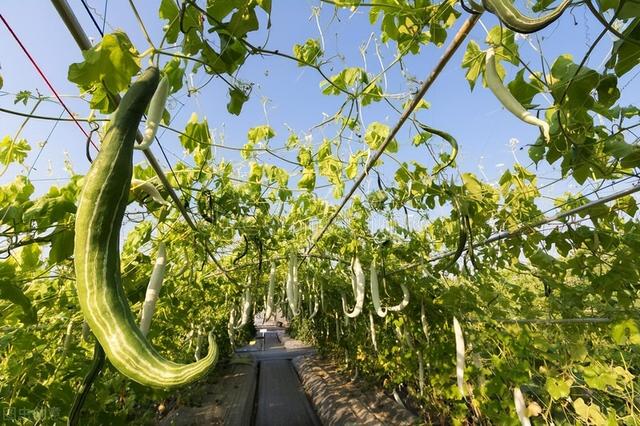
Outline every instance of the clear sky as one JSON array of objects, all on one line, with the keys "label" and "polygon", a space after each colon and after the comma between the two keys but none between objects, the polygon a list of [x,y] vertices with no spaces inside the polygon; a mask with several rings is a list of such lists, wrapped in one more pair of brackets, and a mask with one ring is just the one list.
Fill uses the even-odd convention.
[{"label": "clear sky", "polygon": [[[255,56],[248,59],[238,74],[239,80],[255,83],[252,94],[239,117],[226,113],[227,88],[219,79],[214,79],[196,95],[175,97],[169,107],[173,117],[172,126],[181,130],[193,111],[207,118],[216,142],[242,148],[248,128],[269,123],[278,134],[270,146],[283,147],[290,129],[317,146],[326,137],[334,136],[335,128],[309,130],[337,110],[344,97],[322,95],[319,89],[320,75],[310,68],[302,68],[284,58]],[[419,113],[420,121],[452,133],[460,142],[459,171],[476,173],[492,182],[516,160],[534,169],[526,153],[527,145],[535,141],[539,130],[520,121],[504,110],[492,94],[479,83],[471,93],[460,65],[466,41],[425,98],[432,107]],[[261,31],[251,34],[250,39],[255,44],[267,43],[267,48],[291,53],[294,44],[322,36],[325,43],[325,58],[332,61],[323,67],[327,74],[334,75],[346,66],[361,66],[374,73],[394,60],[395,43],[382,44],[379,38],[379,22],[372,26],[368,19],[368,8],[336,11],[331,5],[309,0],[273,0],[272,28],[267,33],[265,15],[261,16]],[[83,117],[89,114],[88,103],[77,98],[78,88],[66,79],[69,64],[83,59],[78,48],[50,2],[42,0],[24,0],[17,2],[2,1],[0,11],[73,111]],[[63,184],[68,176],[64,169],[66,155],[75,171],[83,174],[89,166],[84,154],[85,138],[74,124],[31,120],[20,134],[32,144],[32,151],[25,164],[33,169],[29,176],[38,183],[38,191],[44,191],[59,178],[58,184]],[[578,62],[601,28],[584,6],[578,6],[535,37],[518,39],[521,55],[536,70],[540,69],[539,47],[547,61],[552,61],[561,53],[572,53]],[[15,93],[25,90],[50,96],[50,92],[5,27],[0,25],[0,73],[4,80],[0,101],[2,107],[28,113],[36,102],[14,104]],[[88,0],[99,23],[106,17],[106,32],[124,28],[140,52],[148,47],[126,1],[110,1],[104,17],[105,0]],[[421,81],[427,76],[444,49],[430,46],[417,55],[404,58],[403,71]],[[407,125],[398,138],[400,150],[396,157],[400,161],[417,160],[430,166],[434,163],[423,148],[411,147],[412,132]],[[160,40],[162,22],[157,17],[157,1],[136,2],[155,43]],[[400,116],[383,102],[363,109],[362,116],[364,123],[379,121],[392,126]],[[401,67],[396,64],[387,74],[385,93],[405,95],[413,88],[403,77]],[[98,41],[99,35],[79,0],[68,1],[91,40]],[[175,133],[160,133],[160,139],[172,163],[184,157]],[[608,34],[586,65],[601,72],[611,44],[611,38]],[[494,16],[485,14],[469,36],[484,48],[485,31],[498,23]],[[0,112],[0,136],[15,135],[23,119]],[[537,170],[541,184],[561,176],[558,165],[543,165]],[[236,152],[218,149],[215,156],[236,162],[239,177],[248,171]],[[45,101],[37,108],[36,114],[55,116],[62,114],[62,108],[55,101]],[[552,195],[580,190],[570,181],[546,189],[545,194]],[[387,159],[381,170],[385,179],[391,181],[397,165]],[[630,82],[625,94],[639,93],[634,73],[629,73],[621,85]],[[4,185],[26,169],[13,165],[0,181]],[[297,174],[295,167],[263,154],[260,160],[286,167],[293,174]],[[210,77],[202,72],[192,80],[196,88],[206,82]],[[318,191],[321,196],[331,198],[331,189]],[[506,79],[511,80],[517,68],[510,67]],[[638,103],[637,95],[621,103]],[[162,158],[158,146],[153,146],[156,157]],[[536,100],[545,106],[549,103],[540,96]],[[375,179],[363,185],[375,188]],[[436,150],[448,148],[437,141]],[[284,156],[294,159],[294,150]],[[361,55],[361,47],[366,45],[366,53]],[[314,16],[314,10],[319,10],[318,21]],[[457,28],[466,16],[464,11]],[[46,141],[41,153],[39,144]]]}]

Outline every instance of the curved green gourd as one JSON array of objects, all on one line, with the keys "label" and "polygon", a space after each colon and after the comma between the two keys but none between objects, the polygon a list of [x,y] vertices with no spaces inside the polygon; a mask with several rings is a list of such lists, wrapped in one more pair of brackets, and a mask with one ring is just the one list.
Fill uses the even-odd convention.
[{"label": "curved green gourd", "polygon": [[81,308],[87,322],[113,365],[124,375],[141,384],[159,388],[165,388],[183,385],[202,377],[217,360],[218,351],[213,336],[209,333],[209,352],[206,357],[192,364],[178,364],[163,358],[150,344],[140,330],[128,304],[121,282],[119,247],[120,230],[128,198],[133,169],[132,157],[137,127],[158,83],[159,73],[157,68],[149,68],[129,89],[111,121],[99,153],[86,176],[76,216],[74,259],[75,263],[77,292]]},{"label": "curved green gourd", "polygon": [[531,18],[521,13],[510,0],[481,0],[485,9],[498,17],[501,22],[508,28],[516,32],[525,34],[539,31],[552,23],[559,18],[566,8],[571,4],[571,0],[565,0],[552,11],[545,15],[538,18]]}]

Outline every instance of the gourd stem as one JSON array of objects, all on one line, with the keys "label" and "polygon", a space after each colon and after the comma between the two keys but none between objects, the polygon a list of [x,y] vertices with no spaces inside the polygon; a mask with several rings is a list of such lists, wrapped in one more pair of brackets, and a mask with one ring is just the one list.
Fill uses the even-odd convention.
[{"label": "gourd stem", "polygon": [[94,382],[102,370],[105,364],[105,353],[101,345],[96,341],[94,348],[94,355],[89,370],[83,380],[80,390],[76,396],[69,414],[68,425],[73,426],[79,424],[80,415],[84,404]]}]

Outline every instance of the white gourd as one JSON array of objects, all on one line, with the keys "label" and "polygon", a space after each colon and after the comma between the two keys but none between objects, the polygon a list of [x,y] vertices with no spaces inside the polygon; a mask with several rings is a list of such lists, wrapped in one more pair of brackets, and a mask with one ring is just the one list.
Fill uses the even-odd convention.
[{"label": "white gourd", "polygon": [[423,300],[421,300],[421,321],[422,329],[423,333],[427,339],[428,341],[429,337],[428,330],[428,325],[425,311],[424,304]]},{"label": "white gourd", "polygon": [[417,352],[419,368],[418,372],[419,378],[418,376],[419,382],[419,388],[420,396],[422,396],[424,392],[424,369],[422,352],[419,349]]},{"label": "white gourd", "polygon": [[289,259],[289,267],[286,285],[286,295],[290,310],[294,317],[299,315],[298,297],[298,293],[297,272],[297,258],[295,252],[291,252]]},{"label": "white gourd", "polygon": [[275,262],[271,262],[271,267],[269,279],[269,283],[267,296],[265,317],[265,321],[268,321],[271,317],[273,312],[274,302],[274,294],[276,278],[276,267]]},{"label": "white gourd", "polygon": [[401,286],[403,293],[403,300],[399,304],[390,307],[384,308],[381,305],[379,293],[379,285],[377,275],[377,271],[375,259],[371,262],[370,275],[370,287],[373,304],[377,315],[381,317],[385,317],[388,311],[394,312],[398,312],[404,309],[409,304],[410,298],[410,294],[406,285],[402,282]]},{"label": "white gourd", "polygon": [[348,311],[345,300],[343,298],[343,310],[346,316],[350,318],[356,318],[361,312],[364,304],[365,292],[365,276],[362,267],[358,258],[354,257],[352,261],[352,284],[356,301],[355,305],[352,311]]},{"label": "white gourd", "polygon": [[73,329],[75,323],[75,319],[71,319],[68,324],[65,335],[63,343],[63,358],[65,357],[71,346],[71,340]]},{"label": "white gourd", "polygon": [[387,310],[381,307],[379,292],[379,288],[377,276],[377,271],[375,259],[371,261],[370,272],[370,286],[372,301],[376,314],[380,317],[385,317],[387,314]]},{"label": "white gourd", "polygon": [[146,194],[155,201],[162,205],[171,206],[161,195],[156,187],[150,182],[137,179],[133,178],[131,181],[131,191],[140,190]]},{"label": "white gourd", "polygon": [[[308,318],[308,319],[312,319],[316,316],[319,311],[319,302],[316,295],[316,297],[314,297],[314,302],[313,309],[310,314]],[[310,301],[311,303],[311,298]]]},{"label": "white gourd", "polygon": [[241,319],[240,326],[244,326],[249,323],[251,317],[253,304],[253,300],[250,286],[251,284],[251,279],[249,278],[248,286],[245,290],[243,301],[242,310],[242,314]]},{"label": "white gourd", "polygon": [[235,347],[235,308],[232,308],[230,311],[228,324],[227,325],[227,329],[231,347]]},{"label": "white gourd", "polygon": [[487,85],[505,108],[521,120],[529,124],[537,126],[541,129],[545,141],[549,143],[550,137],[550,131],[549,124],[545,121],[538,118],[525,109],[504,85],[498,74],[496,65],[495,52],[493,48],[489,48],[486,53],[486,71],[485,76]]},{"label": "white gourd", "polygon": [[375,325],[373,313],[370,310],[369,312],[370,330],[371,338],[374,349],[376,352],[378,351],[376,335]]},{"label": "white gourd", "polygon": [[82,325],[82,337],[85,342],[90,343],[91,343],[91,336],[92,334],[90,328],[88,324],[85,319]]},{"label": "white gourd", "polygon": [[464,382],[465,354],[465,347],[463,333],[460,325],[457,319],[454,316],[453,321],[453,325],[455,337],[456,349],[456,369],[457,385],[460,392],[463,397],[466,397]]},{"label": "white gourd", "polygon": [[143,150],[148,149],[151,145],[154,139],[161,120],[169,93],[169,83],[167,78],[163,77],[160,81],[153,95],[149,104],[149,109],[145,129],[143,133],[143,139],[141,143],[134,145],[134,149]]},{"label": "white gourd", "polygon": [[154,313],[157,300],[158,300],[163,281],[166,265],[166,251],[164,242],[160,242],[158,246],[158,251],[155,264],[147,287],[141,313],[140,325],[140,329],[143,335],[146,337],[149,331],[152,317]]},{"label": "white gourd", "polygon": [[519,387],[515,387],[513,392],[514,396],[514,401],[516,412],[522,426],[531,426],[530,420],[527,414],[527,407],[522,393]]}]

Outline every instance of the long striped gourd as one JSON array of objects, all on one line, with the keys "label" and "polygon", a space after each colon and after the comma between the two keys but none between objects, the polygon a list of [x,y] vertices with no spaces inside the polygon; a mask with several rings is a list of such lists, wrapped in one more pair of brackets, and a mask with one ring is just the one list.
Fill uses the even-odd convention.
[{"label": "long striped gourd", "polygon": [[166,251],[164,242],[160,242],[158,246],[158,251],[156,259],[146,291],[141,314],[140,325],[140,329],[144,336],[147,336],[149,331],[152,318],[162,285],[166,266]]},{"label": "long striped gourd", "polygon": [[500,21],[508,28],[516,32],[525,34],[535,32],[544,28],[558,19],[567,7],[571,4],[571,0],[565,0],[552,11],[545,15],[538,18],[532,18],[524,15],[517,9],[511,0],[483,0],[482,3],[485,9],[491,13],[497,16]]},{"label": "long striped gourd", "polygon": [[159,71],[153,67],[146,70],[138,80],[133,83],[123,98],[111,121],[99,153],[86,176],[76,215],[74,256],[77,293],[81,309],[92,331],[104,349],[109,360],[122,374],[141,384],[159,388],[167,388],[183,385],[202,377],[217,360],[218,351],[212,333],[209,334],[209,352],[205,358],[192,364],[179,364],[163,358],[150,344],[140,330],[132,313],[121,283],[119,244],[121,226],[128,199],[132,173],[133,147],[138,125],[142,115],[158,83]]},{"label": "long striped gourd", "polygon": [[356,318],[361,312],[364,304],[365,294],[365,276],[362,267],[358,258],[354,257],[351,264],[352,274],[352,284],[356,301],[354,308],[350,311],[348,311],[344,297],[342,299],[343,311],[347,318]]},{"label": "long striped gourd", "polygon": [[505,108],[521,120],[529,124],[536,125],[541,129],[545,141],[549,142],[550,138],[550,131],[549,124],[545,121],[538,118],[525,109],[503,84],[498,74],[496,66],[495,52],[493,48],[489,48],[486,53],[485,63],[486,67],[485,77],[487,85]]}]

